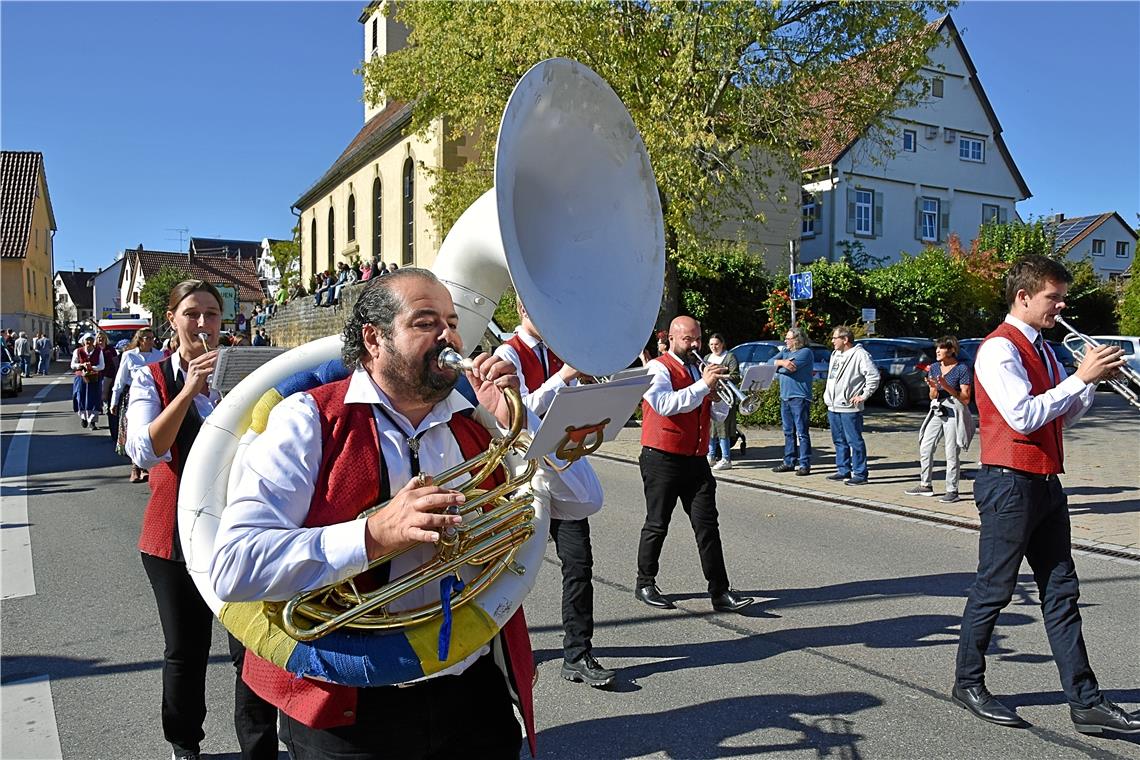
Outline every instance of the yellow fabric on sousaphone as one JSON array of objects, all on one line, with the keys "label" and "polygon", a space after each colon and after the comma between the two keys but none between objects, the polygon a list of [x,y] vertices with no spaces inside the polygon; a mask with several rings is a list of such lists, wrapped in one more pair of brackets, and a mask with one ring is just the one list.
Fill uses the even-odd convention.
[{"label": "yellow fabric on sousaphone", "polygon": [[443,620],[442,615],[421,624],[404,628],[403,632],[419,660],[425,675],[431,675],[447,668],[466,658],[497,634],[499,629],[495,622],[476,602],[472,601],[452,613],[451,635],[448,659],[442,662],[438,660],[439,633]]},{"label": "yellow fabric on sousaphone", "polygon": [[263,394],[253,407],[249,429],[259,435],[266,429],[269,415],[273,408],[284,399],[282,395],[276,388],[271,388]]},{"label": "yellow fabric on sousaphone", "polygon": [[284,668],[299,643],[278,626],[272,625],[269,617],[264,613],[264,605],[260,602],[241,602],[239,603],[225,603],[218,615],[225,628],[248,648],[260,657],[280,667]]}]

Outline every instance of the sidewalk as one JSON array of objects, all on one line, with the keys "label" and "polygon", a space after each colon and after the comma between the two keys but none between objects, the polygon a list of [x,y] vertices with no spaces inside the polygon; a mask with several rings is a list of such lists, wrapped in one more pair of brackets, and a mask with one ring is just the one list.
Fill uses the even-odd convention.
[{"label": "sidewalk", "polygon": [[[959,485],[961,499],[956,503],[942,504],[936,498],[907,496],[902,492],[919,481],[917,430],[923,415],[922,411],[894,412],[871,406],[865,418],[865,437],[868,448],[870,483],[854,488],[825,478],[834,472],[834,450],[828,429],[812,429],[813,463],[811,476],[771,472],[782,461],[783,433],[777,428],[742,428],[747,438],[747,453],[743,456],[733,449],[733,469],[716,473],[718,478],[790,493],[977,527],[978,519],[973,497],[973,476],[977,469],[980,446],[977,436],[963,457],[963,477]],[[1074,545],[1140,560],[1140,415],[1114,392],[1099,392],[1089,414],[1065,434],[1066,473],[1061,480],[1068,495]],[[598,454],[635,462],[640,452],[640,427],[625,427],[616,439],[603,445]],[[934,486],[937,496],[943,494],[944,456],[940,441],[935,458]]]}]

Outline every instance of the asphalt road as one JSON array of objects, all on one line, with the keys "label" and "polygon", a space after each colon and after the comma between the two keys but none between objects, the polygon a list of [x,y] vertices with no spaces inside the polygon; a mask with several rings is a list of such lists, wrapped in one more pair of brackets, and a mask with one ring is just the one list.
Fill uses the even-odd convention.
[{"label": "asphalt road", "polygon": [[[645,509],[635,466],[598,460],[608,504],[592,521],[595,554],[596,656],[620,674],[615,688],[600,691],[561,680],[560,582],[552,545],[527,608],[540,675],[536,693],[540,758],[726,758],[730,757],[941,758],[1140,758],[1140,738],[1085,738],[1073,732],[1049,652],[1028,568],[1014,602],[1002,616],[989,661],[988,684],[1033,725],[1025,730],[1002,729],[975,720],[948,701],[959,620],[975,560],[976,533],[728,485],[719,490],[723,539],[733,586],[759,600],[745,615],[712,614],[688,523],[679,509],[663,555],[659,586],[679,604],[677,611],[654,611],[633,599],[636,541]],[[106,431],[82,432],[70,410],[66,385],[58,384],[38,409],[29,448],[30,476],[23,492],[8,477],[12,461],[5,461],[5,534],[21,527],[9,519],[10,500],[26,494],[36,594],[5,600],[1,608],[3,700],[3,758],[53,720],[63,758],[162,758],[170,753],[159,729],[161,638],[153,601],[135,546],[147,488],[126,482],[127,467],[112,453]],[[1140,705],[1140,564],[1078,555],[1086,636],[1095,669],[1108,696],[1134,710]],[[206,749],[208,757],[237,758],[230,716],[233,672],[219,625],[210,672]],[[3,456],[11,454],[16,424],[36,389],[30,387],[20,399],[3,404]],[[36,677],[47,677],[51,695],[47,714],[30,715],[37,705],[21,691]]]}]

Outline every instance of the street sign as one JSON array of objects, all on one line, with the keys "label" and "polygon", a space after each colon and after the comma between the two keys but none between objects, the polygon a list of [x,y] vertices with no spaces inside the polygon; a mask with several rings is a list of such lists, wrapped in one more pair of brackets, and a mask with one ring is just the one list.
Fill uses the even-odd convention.
[{"label": "street sign", "polygon": [[872,322],[876,321],[876,308],[863,308],[861,311],[861,315],[862,321],[867,322]]},{"label": "street sign", "polygon": [[238,300],[237,288],[232,285],[221,283],[213,283],[223,298],[223,311],[222,318],[224,322],[231,322],[235,320],[237,312]]},{"label": "street sign", "polygon": [[791,296],[792,300],[804,300],[811,299],[813,295],[812,271],[803,272],[791,274],[789,278],[790,282]]}]

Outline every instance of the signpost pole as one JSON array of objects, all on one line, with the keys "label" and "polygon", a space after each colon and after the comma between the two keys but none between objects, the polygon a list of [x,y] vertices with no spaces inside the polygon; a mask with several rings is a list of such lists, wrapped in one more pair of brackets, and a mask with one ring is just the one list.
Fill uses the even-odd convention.
[{"label": "signpost pole", "polygon": [[[796,259],[795,240],[789,240],[790,271],[790,277],[796,273]],[[795,297],[790,286],[789,291],[790,310],[791,326],[795,327],[797,323]]]}]

